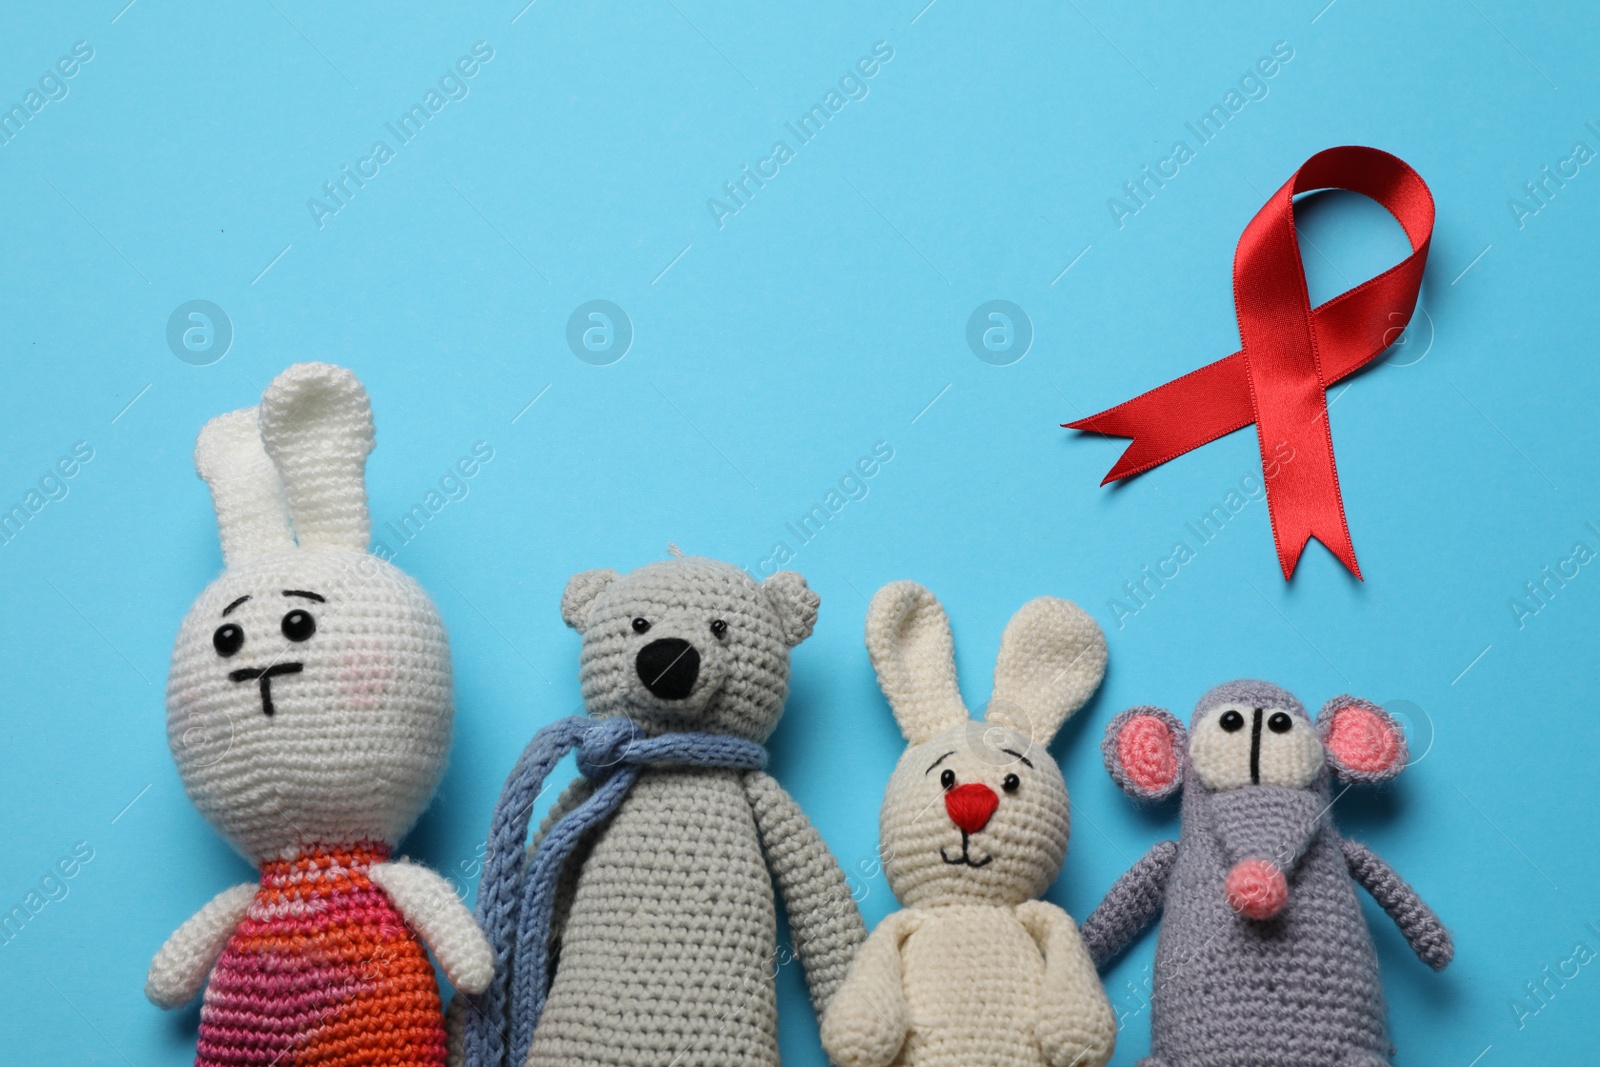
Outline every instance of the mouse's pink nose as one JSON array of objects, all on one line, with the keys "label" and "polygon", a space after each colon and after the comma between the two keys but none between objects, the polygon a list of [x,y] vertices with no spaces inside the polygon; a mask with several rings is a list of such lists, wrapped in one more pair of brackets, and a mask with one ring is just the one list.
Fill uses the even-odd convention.
[{"label": "mouse's pink nose", "polygon": [[945,794],[946,809],[951,820],[968,835],[982,830],[997,808],[999,800],[995,792],[987,786],[975,782],[953,788]]},{"label": "mouse's pink nose", "polygon": [[1260,920],[1271,918],[1280,912],[1287,902],[1288,889],[1285,877],[1277,867],[1264,859],[1246,859],[1237,864],[1229,873],[1225,882],[1225,895],[1230,906],[1237,912],[1251,919]]}]

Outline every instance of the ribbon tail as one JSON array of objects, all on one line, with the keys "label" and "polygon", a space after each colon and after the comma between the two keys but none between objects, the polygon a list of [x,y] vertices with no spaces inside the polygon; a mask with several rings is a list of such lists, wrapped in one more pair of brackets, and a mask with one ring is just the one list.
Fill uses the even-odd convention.
[{"label": "ribbon tail", "polygon": [[1264,483],[1274,539],[1284,579],[1290,580],[1309,540],[1319,540],[1358,580],[1362,578],[1349,532],[1329,434],[1318,425],[1279,441],[1269,448],[1265,430],[1260,433]]},{"label": "ribbon tail", "polygon": [[1134,439],[1104,479],[1102,485],[1138,474],[1254,422],[1247,365],[1241,352],[1236,353],[1160,386],[1119,405],[1083,419],[1064,424],[1066,428],[1114,437]]}]

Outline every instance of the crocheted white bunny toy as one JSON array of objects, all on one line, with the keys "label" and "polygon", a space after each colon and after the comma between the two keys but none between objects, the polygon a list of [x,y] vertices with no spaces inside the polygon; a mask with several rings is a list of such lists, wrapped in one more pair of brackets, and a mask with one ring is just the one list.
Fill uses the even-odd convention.
[{"label": "crocheted white bunny toy", "polygon": [[868,938],[823,1019],[821,1034],[826,1052],[841,1067],[1102,1067],[1112,1055],[1117,1023],[1074,922],[1062,909],[1039,898],[1055,878],[1065,857],[1069,827],[1069,794],[1048,745],[1064,721],[1091,696],[1103,676],[1107,655],[1103,634],[1089,615],[1068,601],[1045,597],[1028,602],[1006,626],[995,670],[994,691],[982,722],[971,719],[957,687],[949,620],[935,596],[914,582],[896,582],[878,591],[868,611],[866,643],[879,681],[909,746],[891,777],[880,816],[882,868],[903,909],[887,917]]},{"label": "crocheted white bunny toy", "polygon": [[375,435],[367,393],[350,371],[320,362],[291,366],[271,383],[259,406],[214,418],[199,434],[195,461],[214,498],[226,569],[195,601],[175,641],[167,694],[169,742],[185,789],[201,813],[261,870],[261,881],[225,890],[173,934],[153,960],[145,992],[159,1007],[180,1007],[205,987],[197,1063],[333,1063],[356,1047],[383,1064],[443,1064],[445,1043],[439,994],[423,941],[456,987],[480,992],[492,977],[492,954],[470,914],[439,874],[389,855],[426,806],[444,770],[450,742],[453,707],[449,649],[438,611],[414,580],[368,552],[369,522],[363,472]]}]

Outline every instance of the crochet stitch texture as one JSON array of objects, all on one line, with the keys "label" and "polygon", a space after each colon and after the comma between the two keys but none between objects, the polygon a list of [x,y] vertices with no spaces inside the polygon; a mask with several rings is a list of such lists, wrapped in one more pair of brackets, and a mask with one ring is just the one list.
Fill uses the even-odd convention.
[{"label": "crochet stitch texture", "polygon": [[168,739],[185,790],[202,814],[263,872],[261,886],[226,889],[168,939],[150,966],[146,995],[165,1009],[187,1004],[212,980],[202,1007],[198,1064],[436,1066],[445,1052],[439,997],[422,942],[430,946],[447,977],[463,989],[482,990],[493,972],[490,948],[449,885],[428,869],[388,856],[426,806],[445,768],[453,715],[448,644],[436,609],[414,580],[367,552],[368,519],[363,470],[375,436],[367,393],[350,372],[327,364],[298,364],[274,379],[259,407],[233,412],[208,422],[197,441],[196,462],[215,502],[226,569],[196,600],[177,635],[167,689]]},{"label": "crochet stitch texture", "polygon": [[317,848],[263,864],[260,889],[216,966],[205,995],[196,1061],[198,1067],[238,1067],[273,1064],[289,1067],[375,1067],[394,1064],[443,1065],[446,1047],[440,1000],[425,950],[386,896],[367,876],[371,864],[387,860],[390,848],[380,842],[362,842],[346,848]]},{"label": "crochet stitch texture", "polygon": [[971,719],[957,687],[948,617],[932,593],[910,581],[881,588],[868,608],[867,643],[874,669],[909,746],[890,779],[881,812],[881,855],[888,884],[904,907],[875,928],[822,1021],[822,1042],[834,1063],[846,1067],[1102,1067],[1113,1052],[1117,1023],[1071,916],[1039,897],[1056,877],[1065,857],[1070,822],[1067,787],[1047,746],[1065,720],[1093,695],[1106,667],[1105,638],[1088,614],[1064,599],[1040,598],[1026,604],[1006,627],[995,671],[994,692],[982,722]]},{"label": "crochet stitch texture", "polygon": [[1241,681],[1218,686],[1199,701],[1188,731],[1163,709],[1137,706],[1115,717],[1102,744],[1109,771],[1126,792],[1152,800],[1183,790],[1180,839],[1159,843],[1115,884],[1083,926],[1084,939],[1098,964],[1111,960],[1159,914],[1161,918],[1153,977],[1151,1052],[1143,1067],[1237,1067],[1268,1063],[1285,1067],[1380,1067],[1392,1056],[1375,951],[1353,885],[1359,881],[1394,920],[1419,958],[1436,970],[1447,965],[1454,951],[1447,931],[1419,896],[1371,851],[1340,836],[1330,817],[1330,780],[1375,781],[1398,774],[1407,760],[1403,732],[1379,706],[1351,697],[1333,698],[1314,723],[1294,696],[1267,682]]},{"label": "crochet stitch texture", "polygon": [[[775,974],[790,958],[776,943],[776,890],[784,897],[794,947],[819,1012],[837,988],[865,931],[840,869],[804,813],[772,777],[758,770],[653,764],[643,768],[613,813],[584,836],[567,865],[552,914],[551,983],[524,1063],[568,1067],[759,1067],[778,1064]],[[777,725],[788,689],[789,650],[811,634],[819,600],[797,573],[781,572],[759,584],[733,565],[691,556],[649,564],[629,574],[594,570],[571,578],[562,602],[562,617],[582,634],[580,681],[590,719],[629,719],[644,737],[664,740],[678,734],[719,734],[759,745]],[[581,778],[559,800],[538,841],[589,796],[593,785]],[[451,1013],[451,1037],[463,1032],[471,1011],[462,997]],[[496,938],[497,959],[508,959],[511,946]]]}]

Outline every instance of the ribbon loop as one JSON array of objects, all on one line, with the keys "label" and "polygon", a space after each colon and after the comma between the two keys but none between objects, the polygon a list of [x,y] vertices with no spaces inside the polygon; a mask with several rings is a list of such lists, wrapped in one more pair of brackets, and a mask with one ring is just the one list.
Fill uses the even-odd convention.
[{"label": "ribbon loop", "polygon": [[[1268,201],[1246,227],[1236,248],[1233,275],[1241,348],[1233,354],[1096,415],[1064,425],[1069,428],[1134,439],[1101,484],[1138,474],[1254,422],[1263,461],[1264,482],[1280,565],[1287,581],[1310,538],[1319,540],[1357,576],[1361,577],[1345,518],[1328,419],[1326,388],[1370,363],[1386,349],[1410,321],[1419,293],[1435,217],[1433,198],[1422,178],[1401,159],[1371,147],[1343,146],[1314,154]],[[1322,188],[1339,188],[1367,195],[1385,207],[1404,229],[1413,251],[1396,266],[1312,309],[1292,215],[1294,196]]]}]

